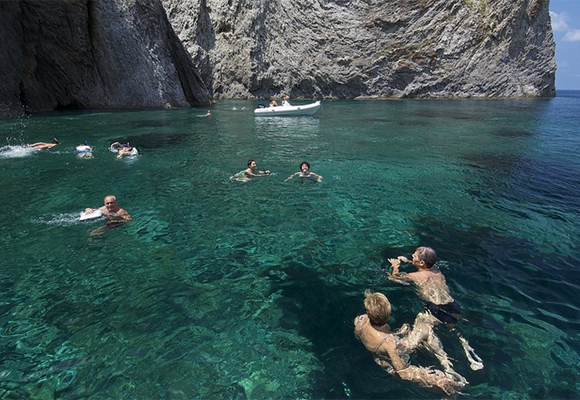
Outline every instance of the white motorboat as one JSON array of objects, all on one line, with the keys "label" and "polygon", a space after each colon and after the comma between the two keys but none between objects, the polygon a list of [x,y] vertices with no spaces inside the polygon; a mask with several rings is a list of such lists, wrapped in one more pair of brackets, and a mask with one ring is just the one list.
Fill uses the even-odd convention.
[{"label": "white motorboat", "polygon": [[319,109],[321,105],[321,101],[317,101],[309,104],[295,106],[291,105],[286,105],[266,107],[260,107],[254,110],[255,116],[284,116],[307,115],[312,115]]}]

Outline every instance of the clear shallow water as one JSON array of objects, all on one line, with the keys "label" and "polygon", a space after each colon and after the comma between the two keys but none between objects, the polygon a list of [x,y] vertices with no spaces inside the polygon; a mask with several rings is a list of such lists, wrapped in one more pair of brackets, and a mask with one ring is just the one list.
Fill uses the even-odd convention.
[{"label": "clear shallow water", "polygon": [[[580,392],[578,252],[580,179],[580,92],[561,92],[556,99],[526,100],[384,101],[326,101],[315,117],[255,118],[251,112],[258,102],[222,102],[212,107],[212,117],[200,118],[207,110],[64,112],[1,120],[0,127],[7,141],[0,148],[1,187],[4,210],[0,226],[1,283],[0,302],[0,396],[75,398],[438,398],[433,393],[393,379],[376,366],[367,350],[353,337],[353,318],[363,311],[363,291],[369,287],[386,294],[393,304],[392,327],[412,322],[422,303],[410,289],[387,281],[384,272],[389,256],[410,255],[418,244],[435,247],[453,296],[462,306],[467,320],[458,327],[485,362],[483,371],[471,372],[457,340],[443,328],[438,332],[456,367],[471,383],[464,391],[474,398],[578,398]],[[103,221],[77,222],[78,213],[86,207],[99,207],[107,194],[115,194],[135,221],[92,237]],[[229,177],[244,168],[249,157],[274,175],[246,183],[229,181]],[[304,159],[324,178],[322,183],[284,181]],[[140,156],[117,161],[107,146],[117,140],[137,146]],[[86,139],[95,149],[93,159],[76,159],[73,148]],[[24,150],[23,144],[55,138],[62,143],[50,150]],[[421,352],[411,358],[414,364],[436,365],[435,359]]]}]

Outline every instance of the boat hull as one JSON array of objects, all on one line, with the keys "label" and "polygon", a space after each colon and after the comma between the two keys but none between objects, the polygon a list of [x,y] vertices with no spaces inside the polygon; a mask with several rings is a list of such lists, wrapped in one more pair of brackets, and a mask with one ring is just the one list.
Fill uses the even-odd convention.
[{"label": "boat hull", "polygon": [[317,102],[309,104],[294,106],[279,106],[258,108],[254,110],[255,116],[284,116],[307,115],[311,115],[315,113],[319,109],[321,105],[320,101],[315,101]]}]

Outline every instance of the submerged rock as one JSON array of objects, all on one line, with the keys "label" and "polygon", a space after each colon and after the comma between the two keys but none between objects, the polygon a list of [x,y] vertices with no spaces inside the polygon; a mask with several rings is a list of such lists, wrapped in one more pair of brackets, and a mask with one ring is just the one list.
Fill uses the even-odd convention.
[{"label": "submerged rock", "polygon": [[168,22],[164,9],[159,0],[101,0],[97,1],[75,0],[5,0],[0,2],[0,36],[5,39],[0,51],[0,74],[3,84],[0,89],[0,115],[15,114],[22,112],[72,108],[136,107],[167,107],[205,105],[211,103],[211,96],[195,68],[193,63]]},{"label": "submerged rock", "polygon": [[354,0],[350,1],[304,0],[162,0],[171,24],[198,67],[201,75],[215,97],[221,99],[233,98],[242,99],[267,98],[286,92],[293,98],[352,98],[535,97],[555,95],[555,46],[550,21],[548,0],[412,0],[404,1]]}]

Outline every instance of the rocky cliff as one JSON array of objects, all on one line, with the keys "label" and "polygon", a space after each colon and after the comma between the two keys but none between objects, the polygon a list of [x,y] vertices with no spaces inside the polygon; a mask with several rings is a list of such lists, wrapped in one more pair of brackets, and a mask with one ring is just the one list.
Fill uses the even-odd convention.
[{"label": "rocky cliff", "polygon": [[201,75],[215,98],[268,98],[286,92],[294,98],[382,98],[499,97],[534,97],[555,95],[555,48],[549,16],[549,0],[228,0],[162,0],[168,16],[176,32],[198,67]]},{"label": "rocky cliff", "polygon": [[0,37],[4,38],[0,51],[0,115],[65,108],[142,107],[192,106],[210,104],[212,97],[246,99],[275,97],[286,91],[292,98],[340,98],[538,97],[555,95],[555,49],[549,17],[549,0],[253,0],[2,0],[0,4]]},{"label": "rocky cliff", "polygon": [[0,49],[0,115],[19,114],[24,110],[37,111],[65,108],[140,107],[157,107],[203,105],[211,102],[211,96],[195,68],[191,58],[185,50],[169,24],[162,4],[157,0],[2,0],[0,4],[0,35],[3,43]]}]

